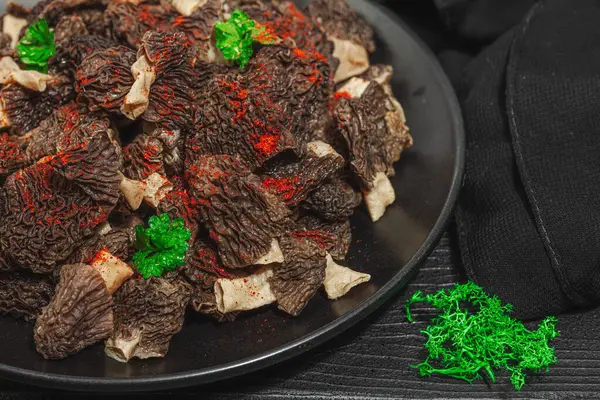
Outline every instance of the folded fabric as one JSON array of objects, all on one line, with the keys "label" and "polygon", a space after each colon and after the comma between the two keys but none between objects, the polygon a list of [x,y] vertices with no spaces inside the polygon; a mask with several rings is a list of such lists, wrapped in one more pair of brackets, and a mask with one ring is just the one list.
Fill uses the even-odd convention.
[{"label": "folded fabric", "polygon": [[521,23],[504,34],[467,65],[458,89],[463,111],[467,136],[466,175],[456,214],[457,227],[463,262],[471,279],[515,306],[519,318],[535,318],[563,312],[573,307],[600,304],[600,22],[600,2],[593,0],[547,0],[534,6]]}]

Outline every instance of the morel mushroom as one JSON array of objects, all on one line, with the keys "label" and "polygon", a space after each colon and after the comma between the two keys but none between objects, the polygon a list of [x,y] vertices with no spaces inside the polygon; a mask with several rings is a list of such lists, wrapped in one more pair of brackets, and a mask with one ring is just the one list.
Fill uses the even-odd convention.
[{"label": "morel mushroom", "polygon": [[340,179],[337,179],[332,181],[324,183],[315,189],[302,204],[303,208],[310,210],[314,212],[324,219],[330,221],[337,221],[349,218],[360,204],[362,200],[361,194],[357,192],[346,182]]},{"label": "morel mushroom", "polygon": [[340,221],[325,221],[313,215],[305,215],[298,220],[296,230],[292,231],[291,236],[297,238],[305,238],[311,240],[321,248],[328,251],[336,260],[343,260],[348,252],[351,241],[351,232],[350,223],[348,219]]},{"label": "morel mushroom", "polygon": [[114,330],[105,344],[105,351],[106,355],[118,361],[125,362],[135,357],[143,359],[155,357],[163,357],[167,354],[171,338],[180,331],[183,325],[185,310],[190,298],[190,286],[180,281],[174,281],[170,282],[166,279],[153,277],[149,279],[130,279],[114,295],[114,311],[115,317]]},{"label": "morel mushroom", "polygon": [[114,140],[114,132],[110,127],[110,121],[99,113],[92,113],[79,103],[72,103],[57,109],[36,128],[27,134],[28,145],[26,150],[28,157],[32,160],[38,160],[46,156],[76,149],[84,145],[88,139],[100,135],[106,136],[113,145],[117,154],[117,163],[121,164],[120,149]]},{"label": "morel mushroom", "polygon": [[113,329],[113,303],[111,295],[119,286],[133,274],[132,269],[105,250],[101,250],[90,265],[84,264],[70,264],[62,266],[60,270],[60,280],[56,288],[56,292],[48,306],[44,308],[36,323],[34,335],[37,350],[45,359],[61,359],[78,352],[84,348],[108,337]]},{"label": "morel mushroom", "polygon": [[96,52],[101,52],[112,47],[116,47],[116,43],[110,39],[102,36],[92,35],[82,35],[73,37],[57,46],[57,55],[49,60],[49,70],[58,73],[68,76],[70,79],[74,79],[76,70],[84,59],[89,55]]},{"label": "morel mushroom", "polygon": [[276,299],[279,308],[292,316],[297,316],[322,285],[325,277],[325,270],[326,266],[325,251],[315,243],[303,237],[282,236],[280,242],[285,260],[280,266],[273,266],[273,276],[269,278],[270,288]]},{"label": "morel mushroom", "polygon": [[175,176],[172,181],[173,189],[165,194],[158,204],[157,210],[161,213],[167,213],[171,219],[182,218],[185,222],[185,226],[189,229],[191,234],[190,243],[195,243],[197,234],[199,229],[197,204],[195,199],[191,195],[185,183],[181,177]]},{"label": "morel mushroom", "polygon": [[82,245],[77,248],[69,257],[66,261],[69,264],[82,263],[91,264],[94,259],[102,250],[106,250],[120,260],[126,261],[131,259],[134,253],[134,240],[135,232],[133,228],[113,228],[105,234],[97,233],[85,240]]},{"label": "morel mushroom", "polygon": [[262,188],[260,179],[246,168],[237,157],[225,156],[203,156],[189,170],[188,182],[190,186],[190,192],[196,201],[201,221],[210,232],[210,238],[217,244],[220,256],[225,266],[231,268],[240,268],[259,263],[265,264],[283,259],[276,239],[285,231],[291,211],[274,196]]},{"label": "morel mushroom", "polygon": [[296,152],[305,153],[305,146],[310,142],[324,139],[329,119],[328,100],[332,85],[330,77],[330,67],[326,58],[319,52],[288,47],[288,42],[279,45],[265,46],[257,52],[256,56],[251,59],[243,75],[244,87],[248,89],[249,96],[255,97],[258,92],[266,104],[261,107],[266,110],[272,109],[272,114],[271,118],[275,118],[283,125],[289,128],[295,140]]},{"label": "morel mushroom", "polygon": [[185,265],[177,270],[179,275],[183,277],[192,287],[192,292],[190,301],[190,305],[196,312],[213,317],[219,321],[229,320],[233,320],[237,314],[236,312],[230,312],[224,313],[220,311],[217,305],[217,298],[215,292],[215,284],[218,279],[228,279],[245,278],[248,274],[241,270],[233,270],[227,269],[219,265],[219,259],[217,253],[209,244],[199,239],[193,247],[189,250]]},{"label": "morel mushroom", "polygon": [[76,15],[64,15],[59,21],[56,26],[54,31],[55,35],[55,42],[59,45],[67,42],[74,37],[79,36],[88,35],[89,33],[85,24],[82,18]]},{"label": "morel mushroom", "polygon": [[214,26],[219,20],[223,19],[222,6],[222,0],[171,0],[172,5],[180,15],[172,17],[171,22],[173,31],[182,32],[193,45],[196,54],[199,60],[206,62],[214,62],[216,50],[211,44],[211,35]]},{"label": "morel mushroom", "polygon": [[83,59],[76,72],[75,88],[79,95],[79,99],[86,102],[90,110],[104,109],[118,111],[122,105],[134,82],[131,72],[132,65],[136,62],[135,52],[123,46],[119,46],[92,53]]},{"label": "morel mushroom", "polygon": [[17,318],[22,318],[28,321],[34,321],[43,308],[49,303],[54,291],[54,285],[49,278],[22,272],[0,273],[0,315],[10,315]]},{"label": "morel mushroom", "polygon": [[7,133],[0,133],[0,182],[3,182],[4,178],[9,175],[28,165],[29,161],[25,152],[25,142],[17,137],[8,135]]},{"label": "morel mushroom", "polygon": [[49,87],[43,92],[32,90],[16,84],[11,84],[3,87],[0,91],[0,128],[10,128],[11,134],[22,136],[39,126],[40,122],[50,116],[55,108],[72,100],[75,93],[70,83],[65,82],[61,82],[56,85]]},{"label": "morel mushroom", "polygon": [[309,150],[299,161],[293,162],[288,162],[285,160],[270,165],[262,179],[262,186],[278,197],[289,206],[294,206],[306,198],[309,192],[323,183],[326,179],[334,174],[344,166],[344,159],[327,144],[323,142],[312,142],[308,146]]},{"label": "morel mushroom", "polygon": [[343,296],[349,292],[354,287],[362,283],[368,282],[371,277],[369,274],[358,272],[346,267],[336,264],[330,254],[327,253],[324,286],[328,298],[333,300]]},{"label": "morel mushroom", "polygon": [[118,200],[119,164],[115,147],[104,132],[87,140],[78,148],[51,156],[45,157],[30,167],[23,169],[8,177],[4,185],[0,190],[0,252],[16,265],[38,273],[49,273],[72,253],[84,238],[91,235],[97,225],[105,221]]},{"label": "morel mushroom", "polygon": [[308,16],[317,21],[329,35],[339,39],[351,41],[363,47],[370,53],[375,52],[375,44],[373,38],[373,31],[371,27],[356,11],[351,8],[346,0],[311,0],[306,10]]},{"label": "morel mushroom", "polygon": [[112,0],[106,9],[104,16],[111,37],[132,48],[136,48],[142,39],[145,33],[151,30],[157,30],[168,31],[171,29],[170,24],[170,14],[169,10],[161,5],[144,2],[140,4],[136,4],[136,2],[116,0]]},{"label": "morel mushroom", "polygon": [[[254,170],[271,158],[284,151],[295,147],[295,142],[291,133],[280,121],[281,116],[286,114],[281,104],[276,103],[267,92],[259,89],[253,90],[250,84],[233,74],[215,76],[204,86],[205,96],[198,105],[198,118],[186,141],[186,163],[193,163],[199,156],[216,154],[237,155]],[[285,86],[279,89],[285,90]]]},{"label": "morel mushroom", "polygon": [[398,159],[400,154],[403,149],[412,145],[412,139],[402,124],[398,125],[398,111],[381,85],[375,81],[368,82],[360,78],[353,78],[341,88],[340,92],[348,95],[339,99],[334,108],[334,116],[336,120],[338,129],[345,141],[350,151],[350,166],[361,181],[366,205],[372,220],[376,221],[384,214],[386,207],[395,201],[395,194],[388,177],[394,175],[393,163]]},{"label": "morel mushroom", "polygon": [[155,172],[165,176],[163,157],[163,143],[158,138],[142,133],[137,136],[132,142],[123,148],[124,158],[124,166],[123,173],[127,178],[141,181],[147,178]]}]

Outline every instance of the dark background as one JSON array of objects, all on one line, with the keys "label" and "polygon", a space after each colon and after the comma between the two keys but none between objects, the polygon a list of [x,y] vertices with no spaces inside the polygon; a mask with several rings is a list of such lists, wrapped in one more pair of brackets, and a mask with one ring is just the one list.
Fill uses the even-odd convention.
[{"label": "dark background", "polygon": [[[490,398],[495,399],[518,398],[559,399],[568,398],[600,398],[600,309],[586,311],[560,316],[558,326],[562,336],[554,341],[559,362],[550,368],[550,372],[531,377],[521,392],[515,392],[505,373],[500,375],[496,383],[481,381],[471,384],[443,377],[421,378],[411,366],[424,358],[423,339],[419,332],[433,315],[433,310],[422,307],[416,309],[414,324],[406,323],[404,311],[405,298],[417,290],[431,291],[450,286],[465,279],[451,225],[440,243],[422,267],[414,280],[397,296],[379,310],[357,325],[329,342],[297,358],[247,376],[206,386],[195,387],[153,395],[148,394],[98,395],[56,392],[0,380],[0,400],[58,399],[81,398],[154,398],[171,397],[213,399],[392,399],[415,398]],[[450,31],[439,17],[432,0],[380,0],[400,16],[441,58],[442,64],[447,66],[460,64],[448,60],[477,52],[485,42],[462,39],[456,32]],[[459,69],[447,67],[447,72],[452,79],[460,73]],[[502,22],[501,12],[497,21]]]}]

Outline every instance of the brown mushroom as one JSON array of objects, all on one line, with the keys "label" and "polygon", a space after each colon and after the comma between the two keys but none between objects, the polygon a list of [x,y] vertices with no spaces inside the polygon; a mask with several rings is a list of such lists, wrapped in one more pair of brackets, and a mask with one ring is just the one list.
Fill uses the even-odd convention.
[{"label": "brown mushroom", "polygon": [[62,359],[108,337],[113,329],[112,293],[127,279],[133,274],[132,270],[126,265],[106,251],[101,250],[90,265],[84,264],[71,264],[62,266],[60,273],[60,281],[56,288],[56,292],[49,305],[43,309],[36,322],[34,336],[37,350],[45,359]]}]

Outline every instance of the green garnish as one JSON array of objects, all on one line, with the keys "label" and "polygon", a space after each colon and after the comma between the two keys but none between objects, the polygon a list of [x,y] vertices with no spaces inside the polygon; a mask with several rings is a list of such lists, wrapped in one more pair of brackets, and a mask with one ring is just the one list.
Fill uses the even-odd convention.
[{"label": "green garnish", "polygon": [[166,271],[174,270],[176,267],[184,265],[184,260],[186,252],[189,247],[189,240],[191,236],[190,230],[186,228],[183,219],[179,218],[175,218],[172,223],[167,214],[162,214],[158,216],[153,216],[149,218],[148,223],[149,227],[145,228],[141,225],[136,226],[136,236],[135,247],[137,250],[133,257],[133,262],[140,274],[146,279],[152,276],[159,277]]},{"label": "green garnish", "polygon": [[49,27],[46,20],[42,18],[31,24],[28,28],[25,34],[18,43],[16,47],[21,63],[25,64],[28,69],[32,69],[40,72],[47,73],[48,69],[48,60],[57,53],[54,41],[54,33],[50,31]]},{"label": "green garnish", "polygon": [[225,59],[230,60],[237,63],[240,67],[244,67],[248,62],[253,53],[253,44],[255,41],[263,44],[272,44],[275,38],[267,31],[266,27],[259,25],[244,12],[236,8],[231,14],[227,21],[216,22],[215,27],[216,46],[222,53]]},{"label": "green garnish", "polygon": [[[498,297],[486,294],[483,289],[472,282],[464,284],[457,284],[447,292],[443,289],[434,294],[425,295],[420,291],[415,292],[406,305],[407,318],[411,322],[410,306],[415,303],[422,302],[430,303],[440,313],[425,330],[421,331],[427,338],[425,345],[428,355],[426,361],[411,367],[419,369],[421,376],[429,376],[436,373],[472,382],[477,379],[481,379],[484,372],[495,382],[494,370],[504,368],[511,373],[511,382],[518,391],[525,383],[525,371],[539,372],[557,361],[553,347],[549,347],[548,342],[560,335],[555,329],[556,317],[547,317],[539,325],[537,330],[531,331],[525,328],[523,323],[510,316],[514,308],[509,304],[503,305]],[[430,362],[436,362],[442,366],[436,369]]]}]

